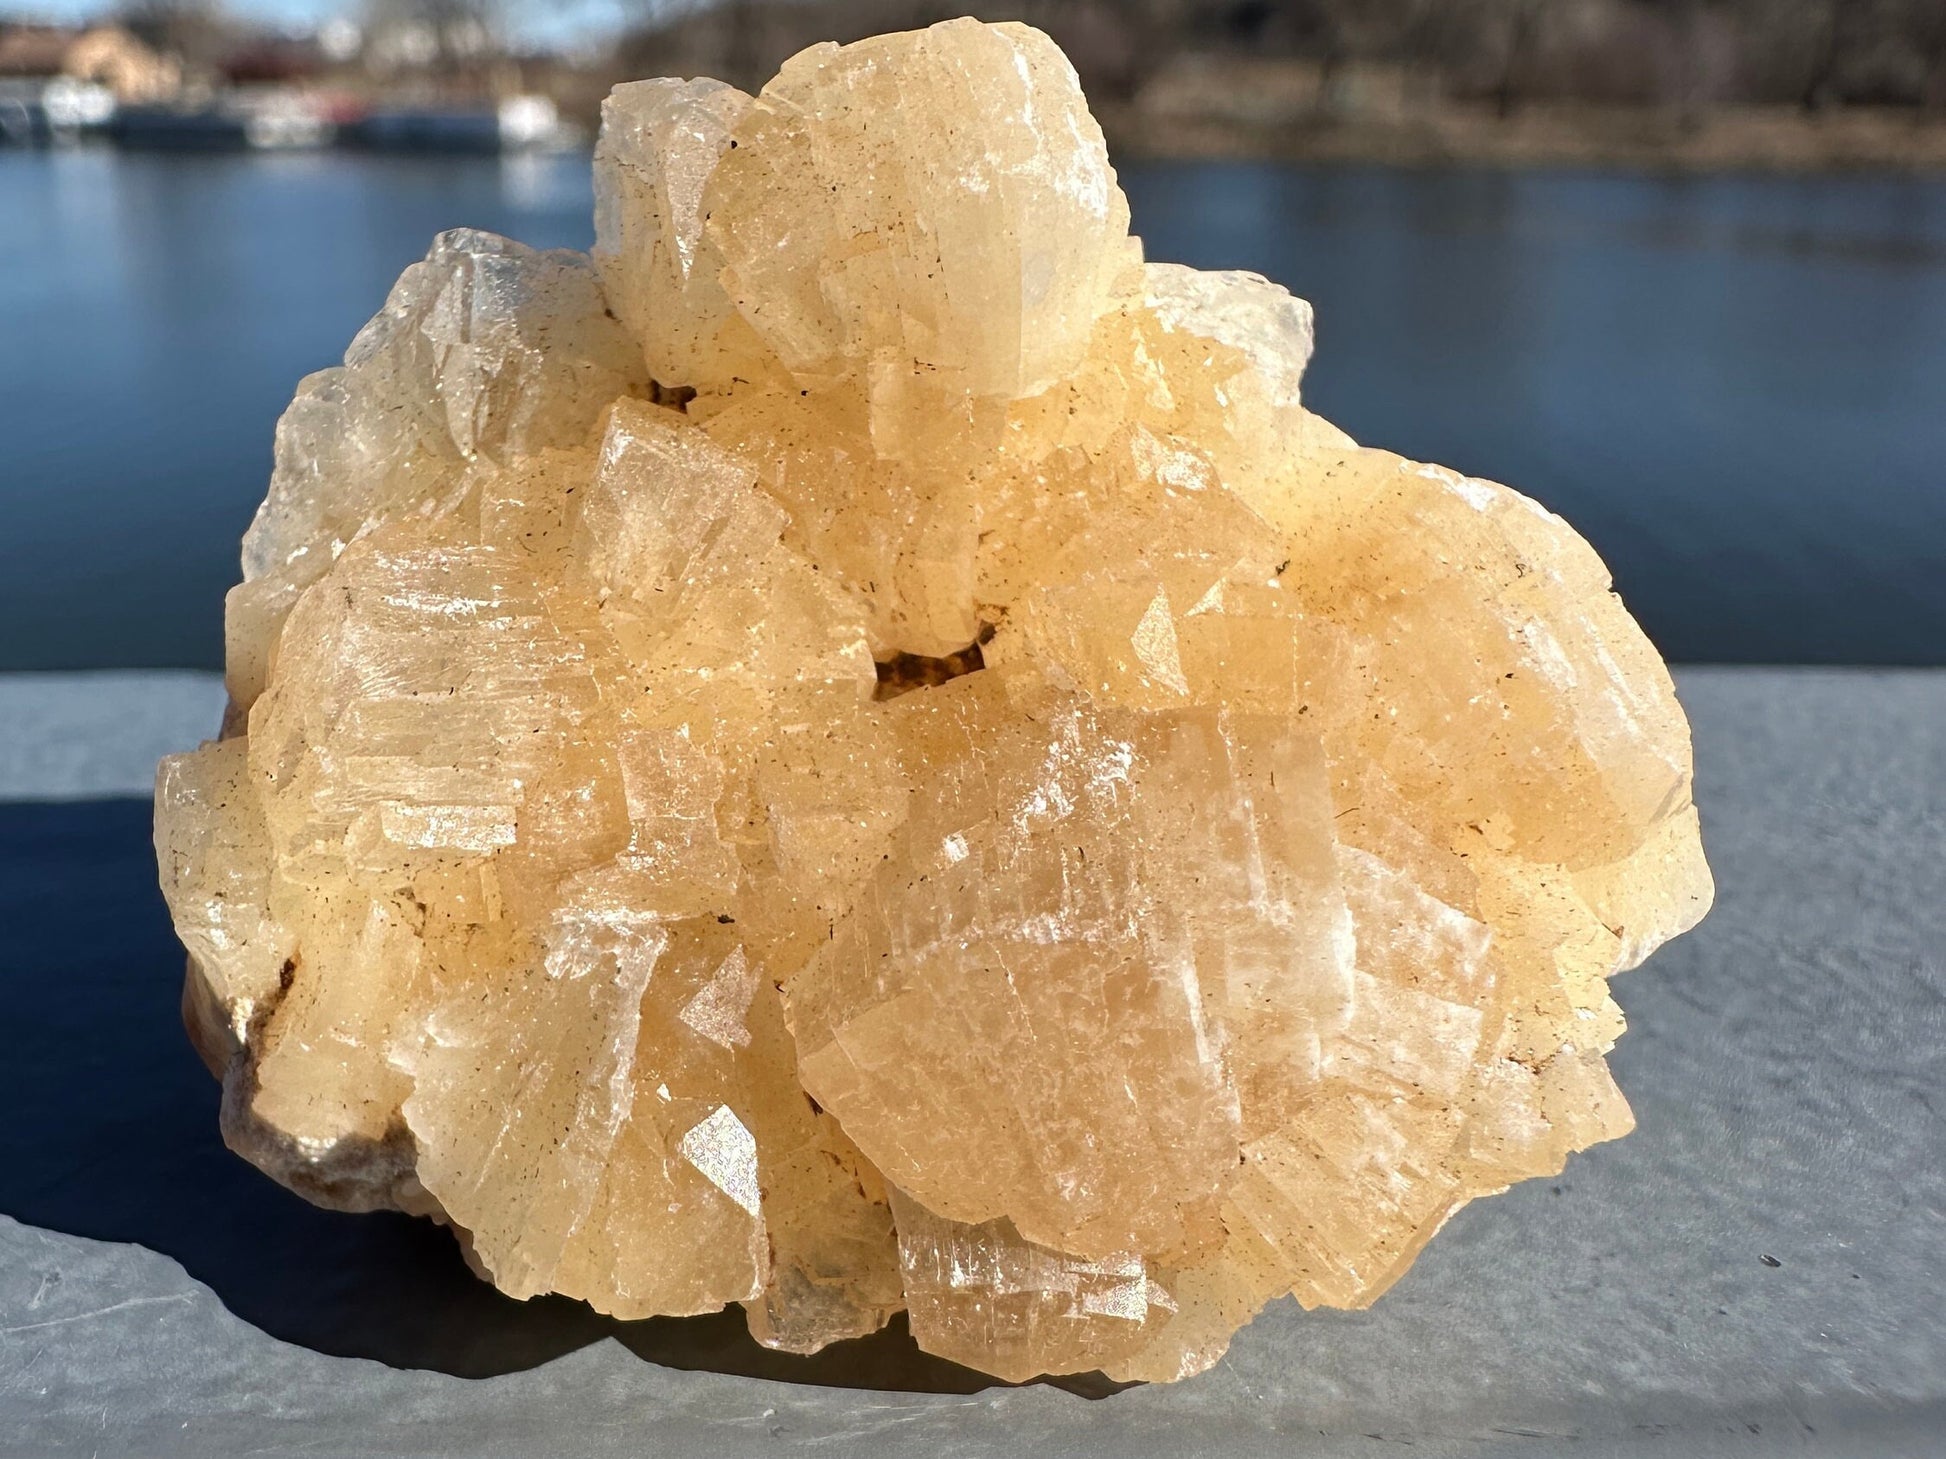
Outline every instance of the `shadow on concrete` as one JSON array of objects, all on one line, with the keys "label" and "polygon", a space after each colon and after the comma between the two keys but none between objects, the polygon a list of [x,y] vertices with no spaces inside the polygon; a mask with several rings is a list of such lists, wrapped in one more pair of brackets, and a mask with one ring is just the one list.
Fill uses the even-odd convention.
[{"label": "shadow on concrete", "polygon": [[[274,1337],[323,1353],[477,1378],[527,1369],[609,1336],[652,1363],[790,1382],[878,1390],[971,1393],[996,1385],[994,1379],[919,1351],[901,1318],[879,1333],[804,1358],[766,1350],[749,1337],[740,1308],[696,1318],[617,1322],[565,1297],[516,1302],[472,1276],[446,1230],[397,1214],[351,1215],[315,1209],[228,1152],[217,1133],[218,1090],[190,1048],[177,1016],[182,957],[156,886],[147,802],[103,801],[54,805],[0,804],[0,979],[14,1036],[0,1073],[0,1210],[30,1225],[151,1248],[178,1261],[241,1318]],[[1124,1386],[1088,1375],[1049,1381],[1081,1396],[1101,1397]]]}]

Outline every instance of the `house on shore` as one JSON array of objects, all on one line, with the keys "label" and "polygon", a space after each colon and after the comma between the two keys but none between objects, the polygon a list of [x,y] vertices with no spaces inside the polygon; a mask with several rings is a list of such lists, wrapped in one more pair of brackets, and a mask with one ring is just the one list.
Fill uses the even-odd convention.
[{"label": "house on shore", "polygon": [[0,142],[41,142],[64,138],[107,126],[120,106],[156,103],[178,95],[184,82],[178,58],[156,51],[121,26],[105,25],[72,28],[48,25],[0,24]]}]

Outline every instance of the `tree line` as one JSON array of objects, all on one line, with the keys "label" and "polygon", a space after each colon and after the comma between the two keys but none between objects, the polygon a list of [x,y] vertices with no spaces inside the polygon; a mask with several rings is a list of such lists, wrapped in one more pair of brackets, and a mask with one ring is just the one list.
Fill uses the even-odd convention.
[{"label": "tree line", "polygon": [[714,73],[744,85],[760,84],[786,56],[820,39],[850,40],[881,31],[915,27],[968,12],[988,20],[1020,19],[1046,30],[1067,50],[1094,96],[1129,97],[1160,69],[1185,55],[1308,59],[1326,73],[1367,64],[1399,67],[1427,94],[1490,105],[1506,114],[1535,101],[1664,107],[1687,111],[1722,104],[1787,105],[1811,111],[1857,103],[1946,110],[1946,0],[1017,0],[1013,3],[939,0],[727,0],[690,4],[644,0],[637,23],[621,41],[617,58],[625,71]]}]

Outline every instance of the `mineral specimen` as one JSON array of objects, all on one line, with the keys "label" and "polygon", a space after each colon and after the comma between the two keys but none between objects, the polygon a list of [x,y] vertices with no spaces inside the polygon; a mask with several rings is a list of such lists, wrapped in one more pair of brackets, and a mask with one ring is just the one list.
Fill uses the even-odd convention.
[{"label": "mineral specimen", "polygon": [[1590,550],[1559,519],[1505,488],[1359,446],[1300,404],[1311,310],[1262,277],[1144,264],[1099,133],[1063,56],[1034,30],[963,22],[800,54],[754,99],[713,81],[630,83],[606,103],[593,258],[463,231],[442,235],[336,367],[305,380],[278,430],[275,471],[228,605],[230,715],[221,739],[161,767],[156,829],[163,884],[191,960],[185,1016],[223,1088],[230,1146],[318,1203],[425,1213],[453,1226],[478,1269],[514,1296],[560,1291],[625,1317],[744,1305],[760,1342],[798,1352],[874,1330],[902,1307],[921,1346],[1006,1378],[1097,1368],[1119,1378],[1173,1379],[1205,1369],[1267,1299],[1356,1308],[1374,1300],[1454,1211],[1631,1126],[1602,1058],[1623,1028],[1605,981],[1699,919],[1712,894],[1690,798],[1689,738],[1668,677]]}]

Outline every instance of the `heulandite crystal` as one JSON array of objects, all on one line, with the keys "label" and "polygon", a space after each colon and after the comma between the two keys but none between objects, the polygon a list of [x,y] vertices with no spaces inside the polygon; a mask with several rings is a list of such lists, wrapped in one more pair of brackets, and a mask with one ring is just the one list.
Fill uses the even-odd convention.
[{"label": "heulandite crystal", "polygon": [[967,22],[802,53],[755,99],[712,81],[632,83],[606,104],[593,259],[464,231],[441,236],[335,368],[305,380],[278,430],[276,470],[228,604],[230,715],[223,739],[163,764],[156,797],[162,881],[191,959],[185,1009],[224,1091],[230,1145],[313,1201],[436,1215],[507,1293],[565,1292],[623,1317],[744,1306],[761,1342],[799,1352],[873,1330],[903,1306],[921,1346],[1006,1378],[1084,1369],[1162,1381],[1201,1371],[1267,1299],[1369,1304],[1457,1208],[1630,1128],[1602,1057],[1623,1027],[1605,980],[1699,919],[1712,894],[1690,798],[1689,736],[1666,673],[1589,548],[1558,519],[1510,490],[1358,445],[1300,405],[1311,311],[1262,277],[1144,264],[1100,137],[1064,57],[1037,31]]}]

